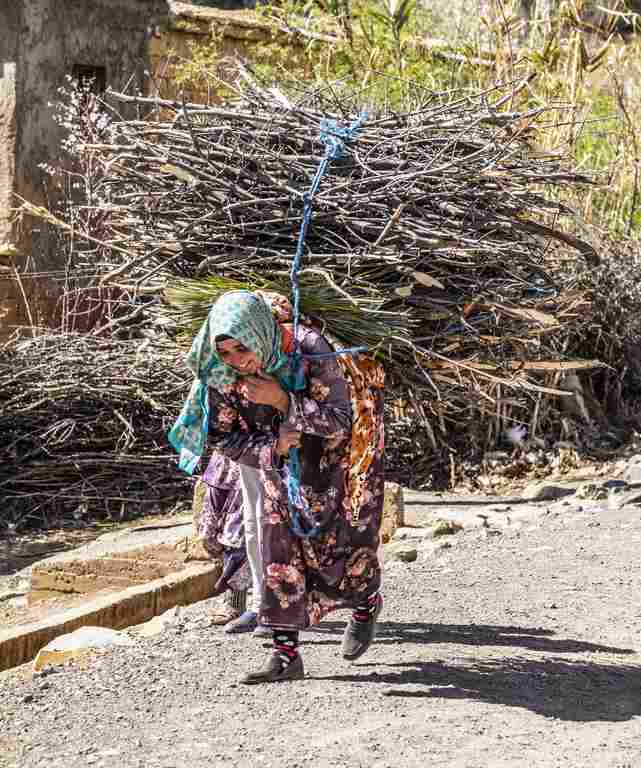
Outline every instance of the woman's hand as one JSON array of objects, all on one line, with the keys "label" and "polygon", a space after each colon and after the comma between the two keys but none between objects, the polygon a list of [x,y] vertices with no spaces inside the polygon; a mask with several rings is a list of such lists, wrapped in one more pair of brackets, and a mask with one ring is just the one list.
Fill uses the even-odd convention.
[{"label": "woman's hand", "polygon": [[277,381],[273,378],[259,372],[256,376],[243,377],[239,388],[246,398],[252,402],[258,404],[272,406],[285,414],[289,409],[289,397]]},{"label": "woman's hand", "polygon": [[289,452],[290,448],[297,447],[300,445],[301,437],[301,433],[296,431],[280,428],[276,449],[277,453],[282,456],[286,456]]}]

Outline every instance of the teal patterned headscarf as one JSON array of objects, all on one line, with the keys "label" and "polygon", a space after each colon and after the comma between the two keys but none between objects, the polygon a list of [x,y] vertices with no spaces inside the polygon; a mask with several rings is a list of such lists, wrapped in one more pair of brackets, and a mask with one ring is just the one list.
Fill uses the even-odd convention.
[{"label": "teal patterned headscarf", "polygon": [[251,292],[239,290],[223,294],[213,305],[206,320],[194,340],[186,361],[195,376],[190,392],[179,417],[169,434],[169,442],[180,455],[179,467],[189,474],[193,473],[204,452],[209,418],[208,386],[224,393],[241,377],[239,373],[222,361],[217,353],[216,338],[222,336],[233,338],[257,355],[265,372],[278,378],[285,389],[292,390],[291,371],[288,357],[282,350],[282,340],[280,328],[275,320],[270,306],[264,298]]}]

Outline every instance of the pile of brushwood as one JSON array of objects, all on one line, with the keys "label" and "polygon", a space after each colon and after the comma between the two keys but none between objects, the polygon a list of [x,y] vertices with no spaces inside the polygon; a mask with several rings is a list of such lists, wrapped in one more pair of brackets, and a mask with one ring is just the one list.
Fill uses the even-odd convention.
[{"label": "pile of brushwood", "polygon": [[[302,259],[301,308],[345,344],[366,344],[387,367],[388,474],[406,484],[427,487],[455,480],[457,464],[481,455],[508,435],[551,442],[564,438],[564,403],[576,399],[576,385],[568,396],[563,382],[610,373],[603,381],[621,382],[621,349],[639,339],[637,320],[618,334],[611,303],[594,288],[609,281],[634,304],[636,284],[622,286],[594,236],[581,238],[563,199],[567,189],[593,183],[558,157],[536,151],[537,127],[565,117],[543,108],[525,113],[509,112],[511,88],[481,93],[416,94],[412,107],[401,113],[367,103],[367,92],[347,93],[339,85],[309,92],[263,87],[246,71],[228,101],[215,105],[176,103],[111,92],[108,113],[80,101],[73,106],[69,147],[83,191],[55,215],[25,203],[24,214],[43,217],[72,236],[66,279],[64,337],[14,346],[4,352],[0,382],[0,443],[8,431],[15,436],[0,452],[0,484],[5,498],[28,516],[32,505],[47,505],[49,496],[68,511],[109,497],[115,504],[184,492],[164,436],[190,382],[179,356],[218,294],[233,287],[266,287],[289,293],[289,271],[299,235],[306,193],[326,152],[327,136],[337,136],[367,110],[362,126],[328,167],[314,200],[314,212]],[[94,319],[92,328],[81,327],[89,313]],[[16,477],[7,476],[8,457]],[[628,317],[619,300],[618,316]]]},{"label": "pile of brushwood", "polygon": [[54,334],[13,342],[0,349],[0,483],[2,502],[0,520],[16,528],[29,526],[44,527],[81,523],[94,516],[122,519],[135,514],[161,510],[167,503],[187,497],[189,484],[185,475],[177,470],[166,435],[176,416],[177,408],[185,394],[186,371],[181,368],[173,345],[102,338],[89,335],[68,335]]}]

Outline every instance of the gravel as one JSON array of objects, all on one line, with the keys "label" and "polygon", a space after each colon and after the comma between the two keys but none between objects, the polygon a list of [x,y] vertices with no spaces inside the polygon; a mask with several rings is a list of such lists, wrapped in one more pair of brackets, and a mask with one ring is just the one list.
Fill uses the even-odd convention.
[{"label": "gravel", "polygon": [[386,562],[385,605],[377,641],[366,656],[351,666],[339,656],[345,614],[333,616],[316,631],[303,634],[306,681],[246,688],[237,682],[242,673],[261,664],[270,644],[246,636],[226,637],[220,628],[207,626],[211,600],[185,608],[163,634],[130,647],[118,647],[35,676],[28,666],[0,674],[0,767],[103,766],[158,768],[214,766],[309,767],[395,767],[502,768],[506,766],[637,767],[641,758],[641,657],[638,652],[641,623],[639,596],[641,517],[638,506],[614,510],[594,504],[565,508],[489,533],[487,529],[468,530],[449,538],[452,547],[436,550],[419,542],[416,562]]}]

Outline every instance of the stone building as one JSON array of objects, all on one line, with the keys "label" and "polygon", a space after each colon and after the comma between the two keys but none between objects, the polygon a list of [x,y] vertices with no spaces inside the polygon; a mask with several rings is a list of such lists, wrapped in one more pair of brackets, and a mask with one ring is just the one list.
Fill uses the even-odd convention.
[{"label": "stone building", "polygon": [[[35,204],[50,207],[55,192],[40,165],[56,165],[61,152],[62,130],[56,125],[50,105],[67,75],[91,78],[97,91],[107,86],[147,92],[170,98],[178,94],[173,77],[176,60],[190,55],[190,46],[214,35],[221,40],[224,56],[251,55],[252,46],[270,37],[269,26],[245,8],[253,4],[250,0],[200,0],[198,5],[171,0],[0,0],[0,340],[14,325],[28,322],[27,302],[34,320],[48,322],[59,292],[56,285],[32,274],[62,267],[63,251],[51,240],[52,232],[37,219],[26,219],[18,226],[11,218],[19,196]],[[206,98],[209,94],[188,94]],[[16,277],[16,269],[20,274],[21,286]]]},{"label": "stone building", "polygon": [[[269,23],[251,10],[231,8],[232,0],[216,0],[215,6],[225,4],[224,8],[214,6],[213,0],[205,0],[199,5],[170,0],[170,13],[150,42],[150,55],[153,74],[153,86],[163,98],[182,98],[183,92],[187,101],[202,103],[217,98],[216,92],[203,87],[199,90],[183,90],[183,86],[178,86],[175,71],[182,61],[191,58],[193,47],[215,39],[218,56],[228,63],[238,56],[242,59],[254,60],[259,54],[257,46],[278,39],[282,45],[292,47],[300,43],[285,34],[276,32]],[[222,64],[217,73],[218,75],[230,74]]]},{"label": "stone building", "polygon": [[[48,104],[56,100],[57,89],[64,84],[66,74],[93,78],[96,88],[142,84],[145,70],[148,66],[148,41],[168,12],[168,0],[0,0],[0,330],[25,319],[22,292],[10,278],[13,272],[7,244],[15,246],[15,264],[19,271],[36,272],[51,267],[55,251],[47,241],[46,230],[36,221],[25,221],[20,228],[12,223],[11,211],[19,195],[36,204],[47,204],[48,198],[46,179],[40,166],[44,163],[53,163],[60,154],[61,134]],[[26,276],[22,283],[28,295],[37,294],[36,288]]]}]

